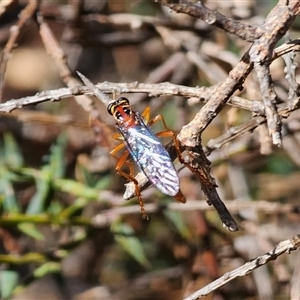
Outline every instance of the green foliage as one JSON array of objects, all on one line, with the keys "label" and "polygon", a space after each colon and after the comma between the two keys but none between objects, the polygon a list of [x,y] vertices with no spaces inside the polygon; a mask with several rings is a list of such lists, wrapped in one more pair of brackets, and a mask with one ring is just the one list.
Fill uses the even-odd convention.
[{"label": "green foliage", "polygon": [[17,223],[17,228],[22,232],[28,236],[29,236],[37,240],[44,240],[44,236],[43,235],[37,228],[34,224],[30,223],[23,222],[18,224]]},{"label": "green foliage", "polygon": [[3,168],[0,172],[0,192],[3,196],[2,203],[3,210],[10,213],[15,213],[19,212],[19,206],[16,199],[11,180],[10,179],[10,171],[8,171]]},{"label": "green foliage", "polygon": [[290,158],[283,153],[279,151],[276,152],[276,153],[272,155],[267,158],[266,171],[270,173],[286,175],[291,173],[297,171],[298,168],[295,165],[290,159]]},{"label": "green foliage", "polygon": [[152,15],[154,16],[159,10],[159,6],[152,2],[153,1],[144,0],[142,1],[137,1],[135,5],[133,6],[132,13],[134,13],[140,15],[150,16]]},{"label": "green foliage", "polygon": [[23,164],[23,159],[20,151],[18,147],[16,142],[13,137],[10,133],[5,133],[3,137],[3,142],[0,148],[0,193],[3,197],[1,200],[1,205],[4,211],[12,213],[16,213],[20,211],[14,191],[12,181],[18,177],[13,173],[13,169],[20,168]]},{"label": "green foliage", "polygon": [[[4,136],[0,151],[1,158],[0,163],[0,206],[1,212],[0,225],[17,232],[28,239],[45,246],[44,251],[23,253],[16,255],[14,253],[0,254],[0,263],[7,264],[7,271],[3,271],[0,277],[0,284],[6,287],[2,292],[2,298],[7,300],[18,287],[18,273],[10,270],[10,266],[34,264],[31,275],[32,279],[42,277],[50,273],[61,273],[61,260],[70,254],[73,249],[88,239],[91,231],[95,226],[93,219],[84,215],[86,208],[93,203],[99,205],[103,208],[111,207],[107,198],[110,193],[102,193],[102,190],[107,189],[111,184],[111,174],[92,174],[82,165],[76,165],[76,175],[79,175],[80,181],[65,177],[66,169],[65,162],[65,149],[68,141],[64,135],[60,136],[55,144],[51,147],[50,152],[40,169],[25,167],[24,160],[12,135],[8,134]],[[155,259],[150,264],[148,256],[155,257],[155,247],[147,247],[146,235],[142,241],[137,235],[134,228],[119,216],[108,213],[111,222],[110,232],[119,248],[129,255],[134,270],[156,268],[162,265],[160,261]],[[178,233],[184,238],[189,238],[190,234],[179,212],[164,212],[160,217],[160,222],[165,226],[166,232],[173,231]],[[63,227],[68,227],[71,233],[71,238],[67,243],[60,245],[56,240],[50,251],[46,246],[50,239],[46,234],[45,225],[58,234]],[[31,195],[26,202],[18,199],[20,184],[30,187]],[[67,203],[61,201],[67,194],[70,199]],[[6,284],[10,279],[10,285]],[[128,204],[124,200],[124,205]]]},{"label": "green foliage", "polygon": [[164,213],[166,217],[173,225],[176,229],[176,230],[183,238],[187,239],[187,240],[191,238],[191,234],[188,227],[187,226],[183,219],[181,214],[179,212],[168,210],[164,211]]},{"label": "green foliage", "polygon": [[118,220],[114,222],[113,222],[111,226],[111,229],[114,233],[116,242],[128,253],[138,262],[144,267],[148,270],[151,266],[150,262],[147,260],[141,243],[138,238],[137,239],[134,235],[134,231],[131,226]]},{"label": "green foliage", "polygon": [[1,299],[8,299],[11,297],[14,290],[18,283],[19,277],[17,272],[15,271],[7,270],[4,270],[0,271],[0,285]]},{"label": "green foliage", "polygon": [[57,273],[61,271],[61,267],[60,263],[56,262],[46,262],[37,268],[34,272],[34,276],[38,278],[41,277],[42,277],[50,273]]}]

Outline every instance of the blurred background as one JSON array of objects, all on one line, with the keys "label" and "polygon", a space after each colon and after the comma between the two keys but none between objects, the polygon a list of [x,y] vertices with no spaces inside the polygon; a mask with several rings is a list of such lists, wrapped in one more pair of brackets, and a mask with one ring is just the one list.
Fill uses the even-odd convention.
[{"label": "blurred background", "polygon": [[[108,154],[117,143],[113,140],[114,121],[102,103],[92,97],[95,107],[86,110],[73,96],[64,99],[26,106],[0,115],[0,291],[3,299],[181,299],[251,259],[272,249],[279,242],[299,233],[300,153],[300,114],[296,109],[283,123],[283,148],[274,148],[264,124],[253,131],[241,134],[210,154],[212,173],[218,185],[218,192],[239,225],[240,231],[232,233],[223,228],[217,213],[207,205],[198,179],[176,160],[175,165],[180,171],[181,189],[188,203],[172,207],[175,200],[151,187],[142,192],[146,210],[154,205],[156,211],[148,213],[150,221],[142,220],[136,199],[123,201],[126,180],[117,175],[115,169],[116,161]],[[24,18],[24,11],[32,1],[7,1],[0,2],[1,88],[1,102],[32,96],[43,91],[47,93],[66,87],[81,86],[75,71],[80,71],[94,83],[107,81],[111,91],[110,97],[118,97],[118,83],[144,83],[157,84],[163,82],[189,87],[210,88],[224,81],[230,71],[250,47],[249,43],[190,16],[176,13],[154,1],[71,1],[41,1],[38,11]],[[206,299],[300,299],[300,254],[296,251],[278,259],[246,276],[236,279],[209,295]],[[140,112],[150,105],[152,117],[162,114],[170,128],[177,132],[194,117],[204,104],[201,97],[165,96],[132,91],[123,95],[129,98],[134,109]],[[236,20],[256,26],[261,25],[277,1],[205,1],[206,6]],[[205,131],[202,137],[204,147],[209,146],[233,128],[246,124],[253,116],[252,112],[227,105]],[[279,57],[271,65],[272,77],[279,104],[287,101],[289,87],[285,75],[285,61]],[[243,90],[235,94],[249,100],[261,101],[259,86],[254,71],[247,78]],[[290,29],[290,39],[298,38],[299,24],[297,19]],[[41,16],[53,35],[51,42],[42,29]],[[91,126],[93,113],[97,113],[98,127]],[[295,66],[300,59],[296,53]],[[12,39],[17,29],[17,37]]]}]

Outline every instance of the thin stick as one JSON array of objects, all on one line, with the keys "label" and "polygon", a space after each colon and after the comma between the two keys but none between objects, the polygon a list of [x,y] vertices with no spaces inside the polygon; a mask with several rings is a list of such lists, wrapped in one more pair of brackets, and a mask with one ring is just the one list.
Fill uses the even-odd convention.
[{"label": "thin stick", "polygon": [[107,105],[114,100],[111,99],[107,96],[97,87],[87,78],[82,74],[78,71],[76,71],[79,76],[87,87],[89,87],[89,88],[94,94],[105,106],[109,106]]},{"label": "thin stick", "polygon": [[216,280],[212,282],[203,288],[195,292],[183,300],[195,300],[206,296],[213,291],[229,282],[230,281],[238,277],[244,276],[250,273],[256,269],[266,264],[270,261],[277,259],[281,255],[285,253],[289,253],[297,249],[300,245],[300,233],[290,239],[282,241],[273,249],[270,251],[249,261],[240,267],[232,271],[226,273],[222,276]]},{"label": "thin stick", "polygon": [[13,25],[10,29],[10,36],[0,56],[0,102],[2,102],[2,96],[4,81],[4,76],[9,58],[10,58],[13,51],[16,46],[16,42],[20,32],[22,28],[27,21],[29,19],[30,19],[35,12],[38,7],[39,3],[39,1],[29,1],[27,5],[22,11],[15,25]]}]

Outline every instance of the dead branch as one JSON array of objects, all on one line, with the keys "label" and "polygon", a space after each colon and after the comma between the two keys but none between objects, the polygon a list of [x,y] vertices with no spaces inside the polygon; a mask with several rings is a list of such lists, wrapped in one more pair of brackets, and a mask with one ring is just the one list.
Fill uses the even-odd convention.
[{"label": "dead branch", "polygon": [[213,291],[229,282],[234,279],[240,276],[244,276],[249,274],[256,269],[266,264],[271,261],[276,259],[280,256],[285,253],[289,253],[297,249],[300,245],[300,235],[296,235],[290,239],[282,241],[278,244],[275,248],[261,256],[259,256],[251,260],[240,267],[232,271],[226,273],[218,279],[212,282],[203,288],[199,290],[185,298],[185,300],[194,300],[202,298],[206,296]]},{"label": "dead branch", "polygon": [[6,68],[7,62],[9,59],[14,48],[15,48],[17,39],[20,31],[28,19],[32,18],[38,7],[39,3],[39,1],[33,0],[28,3],[21,13],[18,20],[15,25],[13,25],[10,29],[10,36],[1,54],[0,59],[0,103],[2,102],[2,98],[3,86],[4,76]]},{"label": "dead branch", "polygon": [[247,25],[233,19],[225,16],[218,12],[213,11],[209,9],[204,5],[200,2],[194,3],[190,2],[186,3],[172,3],[172,1],[166,0],[157,0],[159,2],[175,11],[179,13],[185,13],[189,15],[200,19],[207,23],[207,24],[215,26],[222,29],[231,34],[233,34],[240,38],[249,42],[253,42],[255,39],[259,38],[263,31],[261,27],[251,25]]}]

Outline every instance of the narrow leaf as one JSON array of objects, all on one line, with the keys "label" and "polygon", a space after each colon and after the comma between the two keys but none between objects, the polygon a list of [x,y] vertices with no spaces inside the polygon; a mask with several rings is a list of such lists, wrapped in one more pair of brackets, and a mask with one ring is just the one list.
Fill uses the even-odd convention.
[{"label": "narrow leaf", "polygon": [[9,270],[2,270],[4,271],[0,271],[0,283],[1,299],[10,299],[14,290],[18,283],[19,277],[17,272]]},{"label": "narrow leaf", "polygon": [[16,213],[20,211],[18,202],[15,196],[15,195],[12,184],[11,183],[7,176],[9,176],[8,172],[2,172],[1,176],[0,177],[0,192],[3,196],[3,203],[2,201],[3,208],[5,212]]},{"label": "narrow leaf", "polygon": [[79,197],[84,197],[90,199],[97,200],[99,197],[99,190],[87,186],[83,184],[73,180],[65,179],[55,179],[53,182],[53,186],[57,189],[61,191],[66,192]]},{"label": "narrow leaf", "polygon": [[41,232],[37,229],[35,225],[31,223],[19,223],[17,226],[19,230],[26,234],[27,235],[37,240],[45,240],[45,239]]},{"label": "narrow leaf", "polygon": [[37,268],[34,272],[34,276],[37,277],[42,277],[50,273],[57,273],[61,271],[61,264],[58,262],[47,262]]},{"label": "narrow leaf", "polygon": [[4,135],[4,154],[5,164],[13,168],[18,168],[22,166],[23,164],[23,158],[20,151],[18,146],[12,134],[7,132]]},{"label": "narrow leaf", "polygon": [[164,214],[168,220],[172,222],[172,223],[176,228],[181,235],[183,237],[187,239],[191,238],[191,233],[189,230],[180,213],[176,211],[165,210],[164,213]]},{"label": "narrow leaf", "polygon": [[60,178],[64,175],[65,169],[65,150],[67,143],[67,136],[63,134],[58,137],[56,144],[51,147],[51,151],[49,159],[49,163],[51,171],[51,174],[53,178]]},{"label": "narrow leaf", "polygon": [[147,259],[144,252],[142,245],[139,240],[139,239],[134,236],[134,232],[132,228],[132,227],[127,224],[119,222],[114,222],[112,225],[112,229],[115,234],[115,239],[117,243],[119,243],[122,248],[133,257],[133,258],[147,269],[151,268],[151,264],[150,263]]},{"label": "narrow leaf", "polygon": [[45,209],[45,203],[47,198],[48,198],[51,187],[49,166],[45,166],[38,175],[40,176],[35,178],[36,182],[36,192],[30,201],[26,211],[27,214],[38,214],[44,211]]}]

